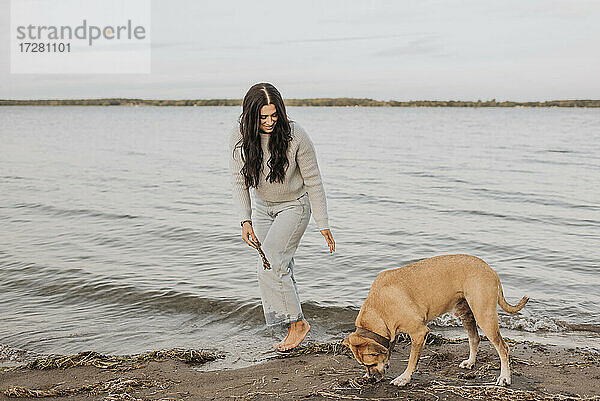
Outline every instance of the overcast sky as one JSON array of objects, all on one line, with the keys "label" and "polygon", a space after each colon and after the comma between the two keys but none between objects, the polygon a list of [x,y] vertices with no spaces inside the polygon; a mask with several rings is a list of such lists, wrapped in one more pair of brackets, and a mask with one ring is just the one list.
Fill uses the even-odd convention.
[{"label": "overcast sky", "polygon": [[267,81],[277,86],[285,98],[336,97],[367,97],[382,100],[396,99],[532,100],[600,98],[600,0],[550,0],[456,1],[452,0],[386,1],[351,0],[329,1],[244,1],[152,0],[152,74],[102,75],[10,74],[10,0],[0,0],[0,99],[121,97],[178,99],[241,98],[252,83]]}]

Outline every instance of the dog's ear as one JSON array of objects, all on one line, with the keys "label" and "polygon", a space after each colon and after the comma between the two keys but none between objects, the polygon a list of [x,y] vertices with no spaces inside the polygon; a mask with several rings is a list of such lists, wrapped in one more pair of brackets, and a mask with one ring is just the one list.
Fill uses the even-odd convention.
[{"label": "dog's ear", "polygon": [[353,346],[358,347],[368,343],[368,339],[359,335],[354,332],[353,332],[344,340],[344,344],[348,346]]}]

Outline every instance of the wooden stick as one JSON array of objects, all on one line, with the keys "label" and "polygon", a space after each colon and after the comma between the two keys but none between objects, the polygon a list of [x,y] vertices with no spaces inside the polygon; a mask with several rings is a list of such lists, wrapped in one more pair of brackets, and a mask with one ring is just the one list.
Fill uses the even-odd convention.
[{"label": "wooden stick", "polygon": [[270,270],[271,268],[270,264],[267,259],[263,251],[262,251],[260,242],[256,241],[258,242],[254,244],[257,245],[257,250],[262,259],[263,263],[263,268],[266,270]]}]

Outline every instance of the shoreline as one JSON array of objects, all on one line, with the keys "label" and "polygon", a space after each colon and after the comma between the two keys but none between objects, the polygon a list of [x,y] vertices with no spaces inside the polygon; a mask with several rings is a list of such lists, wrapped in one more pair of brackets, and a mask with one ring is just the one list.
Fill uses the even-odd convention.
[{"label": "shoreline", "polygon": [[0,369],[0,401],[15,399],[7,396],[8,392],[27,394],[26,390],[14,387],[19,386],[33,390],[55,391],[56,396],[45,398],[49,400],[220,400],[224,399],[275,400],[381,400],[399,397],[420,400],[440,399],[457,400],[484,398],[509,400],[572,399],[600,399],[600,354],[552,345],[506,339],[511,351],[512,385],[506,388],[493,385],[499,371],[499,359],[493,346],[483,337],[475,367],[471,370],[460,369],[457,364],[468,355],[468,345],[465,339],[454,340],[432,335],[428,339],[420,360],[418,369],[407,387],[399,388],[388,383],[404,370],[411,346],[406,339],[398,343],[390,361],[390,367],[381,383],[366,383],[361,379],[364,370],[340,343],[308,344],[288,354],[279,354],[255,365],[232,369],[204,370],[220,359],[221,355],[189,350],[154,351],[131,356],[108,356],[95,353],[78,354],[58,359],[53,368],[49,360],[39,361],[28,368]]}]

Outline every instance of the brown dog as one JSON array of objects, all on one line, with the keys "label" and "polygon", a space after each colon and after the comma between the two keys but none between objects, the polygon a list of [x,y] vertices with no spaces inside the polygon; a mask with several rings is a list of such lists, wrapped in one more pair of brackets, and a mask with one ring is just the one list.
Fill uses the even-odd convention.
[{"label": "brown dog", "polygon": [[408,384],[415,370],[428,332],[427,322],[447,312],[453,312],[459,317],[468,334],[470,351],[469,358],[459,363],[461,368],[471,369],[474,365],[479,344],[478,325],[497,350],[501,361],[500,375],[496,381],[496,385],[509,385],[511,381],[508,355],[509,349],[499,333],[497,310],[498,303],[505,312],[515,313],[522,309],[529,298],[524,296],[516,306],[509,305],[504,298],[501,284],[497,273],[481,259],[468,255],[442,255],[419,261],[402,267],[381,272],[376,278],[355,321],[356,330],[342,342],[349,347],[359,363],[365,366],[367,372],[365,376],[377,380],[382,379],[398,333],[407,333],[411,340],[411,350],[407,368],[402,374],[391,381],[393,385],[402,386]]}]

